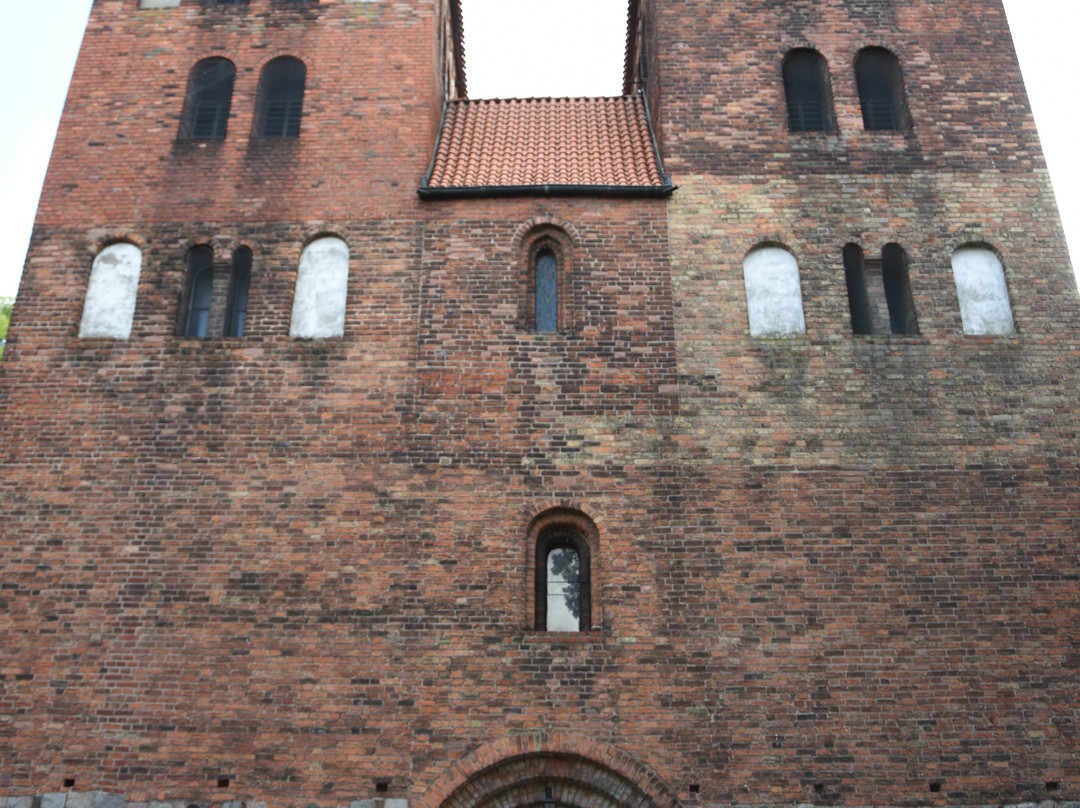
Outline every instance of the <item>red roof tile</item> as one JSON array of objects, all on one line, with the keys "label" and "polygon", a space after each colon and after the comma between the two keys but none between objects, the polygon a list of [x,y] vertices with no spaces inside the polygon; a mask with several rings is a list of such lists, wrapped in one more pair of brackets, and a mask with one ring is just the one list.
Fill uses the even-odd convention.
[{"label": "red roof tile", "polygon": [[556,193],[573,189],[587,194],[589,186],[616,193],[621,189],[655,193],[672,190],[659,162],[643,101],[637,95],[610,98],[458,100],[448,100],[437,151],[422,195],[438,195],[439,189],[466,189]]}]

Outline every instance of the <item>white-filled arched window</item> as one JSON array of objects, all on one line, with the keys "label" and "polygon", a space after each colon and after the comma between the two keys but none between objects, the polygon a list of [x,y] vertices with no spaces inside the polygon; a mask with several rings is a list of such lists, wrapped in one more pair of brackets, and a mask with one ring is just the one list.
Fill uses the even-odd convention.
[{"label": "white-filled arched window", "polygon": [[1014,333],[1015,329],[1002,265],[996,254],[991,249],[975,246],[968,246],[955,250],[952,259],[952,266],[965,334],[973,335],[1004,334]]},{"label": "white-filled arched window", "polygon": [[349,262],[349,247],[341,238],[328,236],[314,240],[304,250],[300,259],[295,292],[290,333],[291,337],[317,339],[343,336],[344,328]]},{"label": "white-filled arched window", "polygon": [[94,259],[86,294],[79,334],[79,338],[126,339],[130,337],[133,322],[142,257],[141,250],[131,243],[116,243],[103,248]]},{"label": "white-filled arched window", "polygon": [[794,256],[784,248],[777,246],[761,246],[748,253],[743,263],[750,331],[752,337],[788,337],[806,333],[802,304],[798,265]]}]

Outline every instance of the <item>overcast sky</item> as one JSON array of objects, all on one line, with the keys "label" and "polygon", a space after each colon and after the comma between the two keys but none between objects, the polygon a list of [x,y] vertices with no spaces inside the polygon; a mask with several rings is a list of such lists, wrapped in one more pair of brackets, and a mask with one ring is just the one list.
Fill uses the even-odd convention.
[{"label": "overcast sky", "polygon": [[[0,0],[0,74],[8,76],[2,92],[6,125],[0,128],[0,295],[15,295],[33,222],[39,192],[91,0]],[[620,92],[627,0],[462,0],[470,93],[472,97],[616,95]],[[1080,25],[1080,3],[1075,0],[1004,0],[1071,247],[1074,268],[1080,260],[1080,151],[1076,146],[1080,124],[1080,104],[1075,103],[1077,71],[1071,54]],[[544,59],[536,50],[535,20],[543,17],[563,20],[562,24],[543,28]]]}]

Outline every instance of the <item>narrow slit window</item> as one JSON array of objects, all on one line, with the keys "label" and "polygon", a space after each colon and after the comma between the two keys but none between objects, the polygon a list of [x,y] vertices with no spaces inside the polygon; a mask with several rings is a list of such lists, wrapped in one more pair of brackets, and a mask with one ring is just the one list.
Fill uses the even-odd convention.
[{"label": "narrow slit window", "polygon": [[850,244],[844,248],[844,264],[853,334],[917,334],[917,324],[909,281],[906,254],[898,244],[885,245],[880,260],[865,260],[861,246]]},{"label": "narrow slit window", "polygon": [[831,131],[834,127],[831,93],[829,87],[827,63],[822,55],[813,50],[799,49],[788,53],[782,68],[789,125],[791,132]]},{"label": "narrow slit window", "polygon": [[853,334],[875,334],[871,307],[868,295],[864,255],[862,248],[855,244],[847,244],[843,252],[845,274]]},{"label": "narrow slit window", "polygon": [[202,338],[207,336],[213,295],[213,255],[210,247],[196,247],[188,252],[188,301],[184,332],[185,336]]},{"label": "narrow slit window", "polygon": [[558,265],[554,253],[549,249],[543,249],[537,253],[535,260],[535,328],[537,332],[553,332],[558,330]]},{"label": "narrow slit window", "polygon": [[226,133],[235,76],[235,67],[228,59],[215,57],[199,61],[190,71],[184,109],[182,117],[180,138],[185,139],[224,139]]},{"label": "narrow slit window", "polygon": [[886,244],[882,251],[882,277],[888,308],[892,334],[916,334],[918,330],[910,284],[906,253],[898,244]]},{"label": "narrow slit window", "polygon": [[225,332],[225,336],[240,337],[244,336],[247,312],[248,295],[252,257],[251,251],[246,248],[240,248],[234,252],[232,266]]},{"label": "narrow slit window", "polygon": [[272,60],[262,69],[259,87],[257,135],[264,138],[294,138],[299,137],[306,78],[306,68],[299,59],[285,56]]},{"label": "narrow slit window", "polygon": [[856,80],[865,129],[869,131],[893,131],[911,128],[907,109],[899,62],[894,54],[882,48],[869,48],[859,52],[855,62]]}]

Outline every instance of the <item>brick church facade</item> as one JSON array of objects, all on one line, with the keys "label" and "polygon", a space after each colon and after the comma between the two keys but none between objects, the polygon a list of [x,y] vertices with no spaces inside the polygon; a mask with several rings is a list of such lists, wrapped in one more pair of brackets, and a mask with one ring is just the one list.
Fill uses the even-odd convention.
[{"label": "brick church facade", "polygon": [[1080,302],[1002,6],[998,0],[631,0],[621,98],[470,100],[458,0],[95,0],[44,189],[0,376],[0,646],[0,807],[113,808],[134,804],[391,808],[699,808],[740,805],[963,806],[1080,801],[1080,435],[1077,417]]}]

